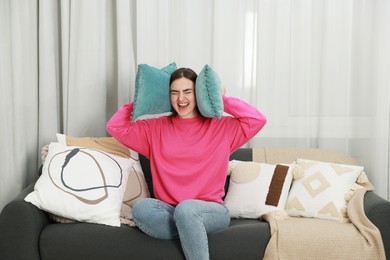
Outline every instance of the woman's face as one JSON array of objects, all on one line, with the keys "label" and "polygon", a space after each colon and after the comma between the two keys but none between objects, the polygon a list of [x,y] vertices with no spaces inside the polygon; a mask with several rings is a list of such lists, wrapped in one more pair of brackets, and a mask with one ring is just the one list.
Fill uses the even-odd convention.
[{"label": "woman's face", "polygon": [[182,77],[182,78],[177,79],[172,82],[170,88],[170,97],[172,106],[177,113],[180,118],[193,118],[199,115],[196,105],[195,86],[194,82],[186,78]]}]

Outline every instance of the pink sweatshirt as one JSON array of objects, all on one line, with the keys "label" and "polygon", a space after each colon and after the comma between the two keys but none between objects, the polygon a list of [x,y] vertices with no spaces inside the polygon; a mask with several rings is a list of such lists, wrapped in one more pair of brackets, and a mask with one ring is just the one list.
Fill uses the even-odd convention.
[{"label": "pink sweatshirt", "polygon": [[219,120],[215,118],[206,118],[201,116],[189,119],[183,119],[176,116],[163,117],[144,120],[139,120],[134,123],[131,122],[131,114],[133,110],[133,103],[126,104],[116,112],[107,124],[107,131],[115,138],[126,146],[150,159],[154,191],[155,197],[169,204],[176,205],[183,200],[194,199],[223,203],[224,189],[230,154],[239,148],[259,132],[266,122],[266,117],[254,107],[236,98],[223,96],[224,111],[233,116],[224,116]]}]

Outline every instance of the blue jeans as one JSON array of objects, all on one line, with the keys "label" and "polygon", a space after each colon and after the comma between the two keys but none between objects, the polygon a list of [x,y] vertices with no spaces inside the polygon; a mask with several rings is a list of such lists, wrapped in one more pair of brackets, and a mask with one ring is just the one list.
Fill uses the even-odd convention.
[{"label": "blue jeans", "polygon": [[139,201],[134,205],[132,210],[133,218],[136,224],[142,231],[150,236],[161,239],[180,239],[181,245],[186,259],[200,259],[202,260],[209,259],[209,254],[207,233],[223,229],[228,227],[230,223],[230,216],[228,210],[224,205],[214,202],[210,202],[198,200],[186,200],[180,203],[175,207],[156,199],[151,198],[147,198]]}]

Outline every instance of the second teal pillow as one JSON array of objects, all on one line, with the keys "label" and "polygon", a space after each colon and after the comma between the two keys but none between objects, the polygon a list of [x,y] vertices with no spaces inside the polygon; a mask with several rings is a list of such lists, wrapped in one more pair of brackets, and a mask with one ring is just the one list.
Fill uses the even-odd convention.
[{"label": "second teal pillow", "polygon": [[219,77],[215,71],[210,66],[206,64],[202,70],[197,77],[195,91],[196,93],[197,105],[200,112],[204,117],[215,118],[213,117],[220,119],[224,110],[224,107],[222,97],[221,82]]}]

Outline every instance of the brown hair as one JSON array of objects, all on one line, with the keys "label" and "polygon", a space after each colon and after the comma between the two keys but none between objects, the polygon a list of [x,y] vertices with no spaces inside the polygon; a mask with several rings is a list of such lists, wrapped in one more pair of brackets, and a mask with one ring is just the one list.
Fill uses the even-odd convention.
[{"label": "brown hair", "polygon": [[180,68],[176,70],[171,74],[170,81],[170,86],[174,80],[181,78],[186,78],[196,83],[197,75],[192,69],[188,68]]}]

